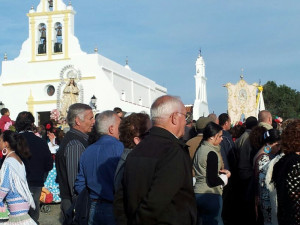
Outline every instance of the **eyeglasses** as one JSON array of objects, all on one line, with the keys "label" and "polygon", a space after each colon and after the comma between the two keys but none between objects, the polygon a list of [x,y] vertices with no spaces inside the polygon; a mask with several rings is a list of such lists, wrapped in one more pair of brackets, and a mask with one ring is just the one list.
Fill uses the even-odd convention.
[{"label": "eyeglasses", "polygon": [[190,114],[186,114],[179,112],[175,112],[185,116],[185,120],[187,121],[190,117]]}]

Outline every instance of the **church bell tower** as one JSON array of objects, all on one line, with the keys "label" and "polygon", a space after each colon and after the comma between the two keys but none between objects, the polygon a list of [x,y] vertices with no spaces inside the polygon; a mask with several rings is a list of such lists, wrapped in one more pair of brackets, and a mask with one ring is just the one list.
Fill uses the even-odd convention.
[{"label": "church bell tower", "polygon": [[203,58],[201,54],[201,49],[200,52],[196,61],[196,69],[195,82],[195,86],[196,94],[193,109],[193,118],[197,121],[199,117],[204,116],[208,116],[209,113],[208,108],[207,97],[206,86],[206,82],[207,78],[205,76],[205,63]]},{"label": "church bell tower", "polygon": [[69,48],[70,50],[70,39],[74,34],[74,18],[75,12],[70,2],[68,6],[61,0],[41,0],[36,10],[32,7],[27,15],[29,18],[29,34],[30,56],[30,62],[43,61],[56,60],[69,59],[70,57]]}]

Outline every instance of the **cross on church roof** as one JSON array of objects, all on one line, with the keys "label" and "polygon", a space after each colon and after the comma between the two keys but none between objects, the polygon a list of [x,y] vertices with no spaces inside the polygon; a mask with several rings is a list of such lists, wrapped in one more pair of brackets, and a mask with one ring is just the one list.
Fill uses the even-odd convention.
[{"label": "cross on church roof", "polygon": [[243,71],[244,73],[244,69],[242,67],[241,72],[240,78],[243,79],[244,78]]}]

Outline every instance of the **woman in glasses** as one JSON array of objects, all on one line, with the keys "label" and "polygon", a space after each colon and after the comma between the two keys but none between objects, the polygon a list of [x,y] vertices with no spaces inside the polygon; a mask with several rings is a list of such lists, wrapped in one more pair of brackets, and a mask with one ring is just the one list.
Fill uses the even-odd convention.
[{"label": "woman in glasses", "polygon": [[223,225],[221,214],[222,210],[222,186],[226,185],[231,174],[228,170],[223,169],[224,166],[220,151],[220,147],[219,145],[222,140],[222,127],[217,124],[213,122],[209,122],[206,126],[203,131],[203,138],[198,149],[195,154],[193,162],[193,167],[195,171],[195,175],[196,181],[194,188],[197,204],[197,224],[201,224],[205,225],[214,224]]}]

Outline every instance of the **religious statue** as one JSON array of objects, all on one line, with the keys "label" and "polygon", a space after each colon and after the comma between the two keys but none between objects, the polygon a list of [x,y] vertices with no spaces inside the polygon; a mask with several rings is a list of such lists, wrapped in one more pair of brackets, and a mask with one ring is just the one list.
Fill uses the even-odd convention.
[{"label": "religious statue", "polygon": [[75,81],[74,78],[70,78],[65,87],[63,91],[63,96],[61,102],[61,113],[62,117],[66,118],[68,108],[71,105],[78,102],[79,90]]}]

